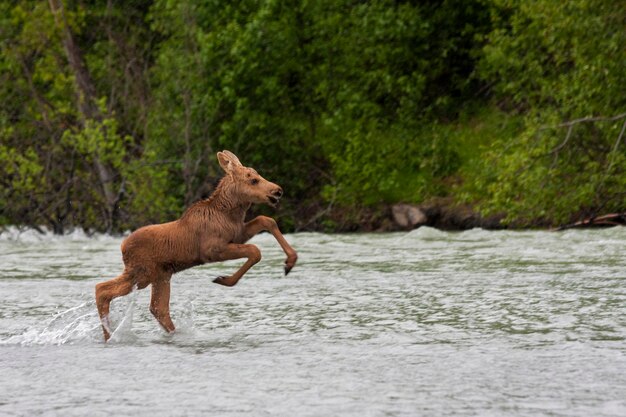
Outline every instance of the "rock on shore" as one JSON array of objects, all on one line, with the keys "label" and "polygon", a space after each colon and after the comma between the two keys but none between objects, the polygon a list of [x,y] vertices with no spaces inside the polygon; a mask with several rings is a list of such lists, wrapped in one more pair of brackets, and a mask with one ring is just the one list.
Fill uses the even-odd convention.
[{"label": "rock on shore", "polygon": [[407,204],[397,204],[391,207],[391,215],[394,223],[399,229],[408,230],[416,228],[424,225],[434,227],[445,230],[465,230],[474,228],[495,229],[501,229],[506,227],[500,222],[504,216],[500,215],[484,217],[473,210],[470,206],[454,204],[450,201],[446,199],[440,199],[431,201],[427,203],[417,205]]}]

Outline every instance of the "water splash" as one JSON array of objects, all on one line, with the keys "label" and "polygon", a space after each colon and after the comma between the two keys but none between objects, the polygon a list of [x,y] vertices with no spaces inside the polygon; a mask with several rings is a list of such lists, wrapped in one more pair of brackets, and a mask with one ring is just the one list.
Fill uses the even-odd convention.
[{"label": "water splash", "polygon": [[137,337],[132,330],[133,318],[133,314],[138,293],[136,285],[128,296],[129,301],[124,314],[118,325],[114,328],[108,343],[124,343],[137,341]]},{"label": "water splash", "polygon": [[[41,327],[32,327],[18,334],[0,340],[0,345],[20,345],[24,346],[39,345],[66,345],[102,343],[103,337],[100,320],[94,300],[90,300],[56,314]],[[111,336],[107,344],[137,344],[141,340],[142,329],[133,329],[138,292],[136,287],[127,297],[116,299],[117,303],[112,304],[110,315]],[[150,315],[143,327],[149,328],[147,333],[152,336],[156,336],[158,340],[172,340],[190,342],[203,334],[196,329],[194,322],[194,308],[192,300],[187,300],[183,304],[181,309],[173,312],[177,330],[172,334],[166,333]]]},{"label": "water splash", "polygon": [[[20,334],[12,336],[4,340],[0,340],[0,345],[57,345],[102,342],[103,339],[100,320],[96,308],[95,301],[91,300],[56,314],[46,323],[43,329],[31,328]],[[118,323],[112,329],[111,343],[125,343],[137,341],[137,337],[132,330],[134,308],[136,303],[137,292],[134,288],[127,298],[128,302],[120,319],[114,310],[113,313],[113,323]]]},{"label": "water splash", "polygon": [[93,341],[99,333],[99,321],[94,301],[89,301],[57,314],[47,323],[43,329],[38,329],[32,328],[19,335],[13,336],[5,340],[1,340],[0,344],[7,345],[17,344],[22,345],[60,345],[68,343],[78,343],[88,341]]},{"label": "water splash", "polygon": [[176,317],[176,334],[187,335],[192,335],[196,333],[195,325],[193,320],[194,314],[194,306],[192,300],[187,300],[184,304],[182,309],[180,313]]}]

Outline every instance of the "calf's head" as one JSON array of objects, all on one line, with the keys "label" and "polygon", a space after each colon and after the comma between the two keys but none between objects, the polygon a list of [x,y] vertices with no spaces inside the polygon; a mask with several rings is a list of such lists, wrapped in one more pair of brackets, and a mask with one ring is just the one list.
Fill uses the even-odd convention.
[{"label": "calf's head", "polygon": [[282,188],[278,185],[268,181],[261,176],[252,168],[243,166],[237,157],[230,151],[225,150],[216,154],[220,165],[230,178],[230,185],[236,197],[246,203],[266,203],[273,207],[277,205],[283,193]]}]

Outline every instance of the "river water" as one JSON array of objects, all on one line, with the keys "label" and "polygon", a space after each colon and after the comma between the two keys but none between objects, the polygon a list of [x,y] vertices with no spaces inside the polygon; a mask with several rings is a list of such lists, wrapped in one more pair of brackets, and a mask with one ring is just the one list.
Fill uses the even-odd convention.
[{"label": "river water", "polygon": [[0,416],[77,415],[198,416],[626,416],[626,227],[600,230],[544,231],[471,231],[451,233],[425,228],[406,233],[334,235],[301,233],[287,236],[301,258],[289,277],[282,274],[283,253],[269,234],[254,238],[264,257],[233,289],[210,283],[213,277],[234,272],[240,260],[197,267],[174,276],[172,283],[172,317],[178,329],[174,335],[164,334],[148,311],[149,289],[113,301],[111,317],[116,330],[110,343],[103,343],[92,295],[95,283],[117,276],[121,270],[120,238],[77,233],[62,237],[10,230],[0,235]]}]

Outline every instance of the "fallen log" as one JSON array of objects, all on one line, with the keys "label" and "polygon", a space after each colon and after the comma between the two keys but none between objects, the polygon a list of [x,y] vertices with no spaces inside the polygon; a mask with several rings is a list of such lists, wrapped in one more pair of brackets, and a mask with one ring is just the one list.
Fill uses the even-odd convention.
[{"label": "fallen log", "polygon": [[561,226],[553,230],[560,231],[573,228],[592,227],[609,227],[613,226],[626,225],[626,212],[619,213],[612,213],[586,219],[573,223]]}]

